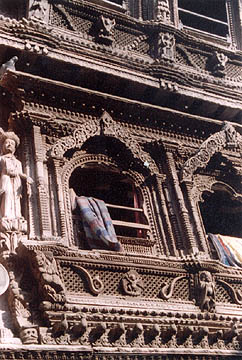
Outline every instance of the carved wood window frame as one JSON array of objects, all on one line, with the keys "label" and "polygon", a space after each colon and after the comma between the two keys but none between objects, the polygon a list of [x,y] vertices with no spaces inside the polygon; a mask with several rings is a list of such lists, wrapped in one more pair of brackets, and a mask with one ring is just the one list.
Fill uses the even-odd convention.
[{"label": "carved wood window frame", "polygon": [[[239,16],[238,18],[239,8],[239,2],[236,0],[235,1],[229,0],[225,0],[225,9],[227,16],[227,21],[223,24],[226,25],[228,29],[228,37],[216,35],[215,33],[204,31],[198,28],[191,27],[185,24],[182,24],[181,19],[180,12],[185,12],[187,16],[197,16],[198,19],[203,18],[208,21],[213,21],[213,16],[205,16],[196,12],[186,10],[179,6],[179,0],[174,0],[175,4],[174,8],[175,12],[176,26],[181,29],[183,28],[192,33],[198,33],[203,36],[220,40],[226,43],[236,45],[240,45],[241,41],[240,39],[241,33],[239,22]],[[211,0],[207,0],[208,2]],[[216,22],[216,18],[214,21]],[[219,24],[219,19],[218,22]],[[222,25],[222,20],[221,23]]]},{"label": "carved wood window frame", "polygon": [[[204,219],[202,215],[200,207],[200,203],[206,201],[203,197],[204,194],[208,193],[212,194],[216,192],[224,192],[230,195],[231,201],[235,200],[242,203],[242,192],[237,192],[232,186],[227,183],[223,182],[220,180],[215,178],[215,177],[203,175],[196,175],[194,179],[193,196],[194,199],[196,204],[198,213],[199,215],[201,226],[203,230],[203,235],[207,237],[207,234],[204,223]],[[223,235],[230,235],[228,234],[220,234]]]},{"label": "carved wood window frame", "polygon": [[[78,240],[76,239],[73,224],[70,198],[69,193],[69,180],[74,170],[80,167],[83,168],[89,164],[102,164],[111,168],[120,168],[116,161],[102,154],[86,154],[78,150],[69,163],[64,166],[61,177],[63,186],[63,191],[64,205],[66,217],[66,229],[69,246],[78,246]],[[155,253],[155,245],[158,240],[158,235],[156,232],[156,227],[154,215],[154,210],[152,207],[152,201],[150,192],[148,187],[142,185],[145,179],[143,175],[133,170],[128,170],[127,175],[133,182],[135,186],[140,192],[142,196],[144,206],[143,207],[146,214],[150,230],[150,239],[129,238],[122,244],[125,249],[125,251],[142,253],[151,255]]]}]

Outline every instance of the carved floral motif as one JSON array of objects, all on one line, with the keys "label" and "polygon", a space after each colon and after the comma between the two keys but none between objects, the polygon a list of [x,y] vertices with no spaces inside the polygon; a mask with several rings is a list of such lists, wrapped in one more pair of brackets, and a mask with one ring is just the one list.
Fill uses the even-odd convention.
[{"label": "carved floral motif", "polygon": [[84,274],[87,280],[89,287],[90,290],[93,295],[98,295],[102,293],[104,289],[104,285],[98,275],[92,277],[86,269],[81,266],[77,265],[73,265],[72,268],[79,270],[82,274]]},{"label": "carved floral motif", "polygon": [[161,299],[168,300],[172,297],[174,289],[176,282],[183,278],[184,278],[183,274],[182,276],[177,277],[172,280],[171,283],[168,284],[163,286],[160,292]]}]

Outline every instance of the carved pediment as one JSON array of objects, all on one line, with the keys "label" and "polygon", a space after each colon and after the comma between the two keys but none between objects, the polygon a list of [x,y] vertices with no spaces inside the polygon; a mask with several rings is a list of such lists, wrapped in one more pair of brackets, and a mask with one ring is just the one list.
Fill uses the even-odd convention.
[{"label": "carved pediment", "polygon": [[105,111],[99,119],[94,120],[91,122],[85,122],[82,126],[77,128],[72,135],[60,139],[51,147],[50,155],[54,158],[60,159],[64,157],[65,152],[71,149],[80,149],[85,142],[90,138],[96,136],[102,136],[113,137],[122,142],[131,152],[134,158],[138,159],[142,162],[143,166],[147,169],[153,174],[158,173],[158,169],[154,161],[149,154],[145,152],[129,130],[113,120],[111,116]]},{"label": "carved pediment", "polygon": [[196,154],[191,157],[186,161],[181,170],[181,182],[187,181],[191,181],[195,172],[199,168],[205,168],[214,154],[217,153],[227,147],[238,148],[242,151],[242,137],[235,129],[231,124],[225,122],[223,126],[222,130],[212,135],[206,140],[202,144]]}]

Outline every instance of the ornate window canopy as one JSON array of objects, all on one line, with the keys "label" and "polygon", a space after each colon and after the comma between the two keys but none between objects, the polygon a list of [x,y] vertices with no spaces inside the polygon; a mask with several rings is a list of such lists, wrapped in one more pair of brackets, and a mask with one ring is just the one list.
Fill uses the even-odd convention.
[{"label": "ornate window canopy", "polygon": [[149,170],[150,174],[155,174],[160,173],[154,161],[149,154],[145,152],[131,133],[130,135],[128,130],[123,128],[120,124],[116,123],[108,113],[104,112],[100,119],[95,119],[92,123],[88,122],[81,127],[75,130],[72,136],[68,136],[60,139],[52,146],[50,153],[53,158],[63,158],[66,151],[70,149],[80,149],[85,142],[91,137],[100,135],[109,137],[113,137],[124,143],[126,147],[130,150],[134,157],[143,164],[144,169]]},{"label": "ornate window canopy", "polygon": [[182,168],[181,173],[181,182],[187,181],[191,181],[195,172],[199,168],[205,168],[214,154],[220,151],[226,147],[230,147],[239,148],[242,152],[242,137],[235,129],[231,124],[225,122],[223,126],[222,130],[212,135],[206,140],[202,144],[196,154],[189,158],[185,163]]}]

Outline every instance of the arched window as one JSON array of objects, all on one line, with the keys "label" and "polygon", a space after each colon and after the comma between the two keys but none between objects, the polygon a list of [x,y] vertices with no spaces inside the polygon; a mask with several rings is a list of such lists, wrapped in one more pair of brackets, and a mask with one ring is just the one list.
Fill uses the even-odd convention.
[{"label": "arched window", "polygon": [[208,239],[210,246],[211,254],[213,258],[218,259],[225,265],[230,266],[242,266],[242,256],[241,252],[242,244],[242,202],[233,198],[233,194],[225,188],[214,185],[214,193],[208,195],[204,195],[204,202],[200,204],[200,209],[206,233],[208,234]]},{"label": "arched window", "polygon": [[220,234],[225,235],[237,237],[242,237],[242,203],[232,198],[230,193],[224,189],[216,189],[213,194],[204,195],[204,201],[200,205],[200,209],[206,233]]},{"label": "arched window", "polygon": [[[149,238],[149,232],[150,228],[146,216],[142,196],[140,192],[135,186],[133,181],[128,177],[118,170],[98,164],[93,163],[83,167],[77,167],[73,172],[69,180],[69,187],[73,189],[77,196],[82,196],[95,198],[104,201],[110,214],[118,240],[122,243],[127,242],[127,239],[136,239],[136,241],[143,240]],[[82,230],[79,217],[77,213],[73,215],[76,234],[79,238],[81,248],[88,248],[85,242],[85,236]]]}]

